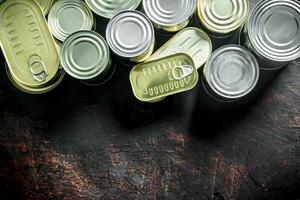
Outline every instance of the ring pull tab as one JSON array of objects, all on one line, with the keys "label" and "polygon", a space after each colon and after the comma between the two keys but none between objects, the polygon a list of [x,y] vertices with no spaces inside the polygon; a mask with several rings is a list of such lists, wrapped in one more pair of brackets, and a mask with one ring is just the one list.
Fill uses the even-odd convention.
[{"label": "ring pull tab", "polygon": [[192,74],[193,74],[194,70],[194,68],[190,65],[180,65],[182,66],[177,66],[172,69],[172,73],[175,80],[180,80]]},{"label": "ring pull tab", "polygon": [[44,63],[38,55],[34,55],[29,58],[29,64],[30,72],[31,72],[34,79],[35,80],[38,82],[44,82],[46,80],[47,74],[46,67]]}]

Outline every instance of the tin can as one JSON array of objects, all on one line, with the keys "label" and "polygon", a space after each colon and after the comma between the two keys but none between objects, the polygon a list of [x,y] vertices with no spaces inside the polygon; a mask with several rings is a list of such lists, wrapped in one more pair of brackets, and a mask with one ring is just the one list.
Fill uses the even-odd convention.
[{"label": "tin can", "polygon": [[109,46],[114,53],[121,59],[130,61],[135,62],[142,62],[146,60],[152,53],[154,49],[155,39],[155,35],[153,26],[149,18],[142,13],[138,11],[123,11],[112,18],[108,24],[106,31],[106,38]]},{"label": "tin can", "polygon": [[189,23],[196,10],[196,0],[143,0],[143,10],[153,23],[157,29],[161,29],[168,32],[175,32],[180,30],[186,27]]},{"label": "tin can", "polygon": [[54,80],[55,80],[59,71],[59,53],[55,43],[54,39],[49,30],[44,16],[39,6],[35,1],[29,0],[5,0],[0,6],[0,40],[2,49],[8,65],[8,69],[12,77],[17,82],[30,88],[45,88]]},{"label": "tin can", "polygon": [[96,32],[84,30],[74,33],[67,38],[63,44],[61,54],[61,64],[64,69],[70,76],[83,82],[89,85],[96,85],[101,84],[105,82],[112,76],[114,69],[114,65],[112,65],[109,48],[104,38]]},{"label": "tin can", "polygon": [[209,58],[212,52],[212,46],[211,41],[208,35],[203,31],[197,28],[193,27],[189,27],[182,30],[175,35],[146,60],[151,61],[159,59],[168,56],[179,53],[184,53],[189,55],[193,60],[196,68],[198,69],[204,65]]},{"label": "tin can", "polygon": [[168,96],[172,95],[192,89],[197,84],[198,80],[198,72],[193,62],[192,58],[185,54],[176,54],[157,60],[143,63],[137,65],[131,70],[130,75],[130,80],[133,92],[136,98],[140,100],[140,101],[152,103],[162,99]]},{"label": "tin can", "polygon": [[249,4],[248,0],[199,0],[197,10],[198,22],[202,29],[203,29],[212,37],[214,49],[215,49],[226,44],[233,43],[238,43],[238,39],[239,31],[244,23],[245,23],[249,13]]},{"label": "tin can", "polygon": [[240,46],[236,45],[228,45],[219,49],[213,53],[211,57],[206,64],[203,71],[203,79],[202,84],[204,89],[207,93],[209,95],[218,101],[225,102],[233,102],[245,97],[254,90],[257,84],[259,79],[259,66],[257,61],[255,57],[251,52],[244,48]]},{"label": "tin can", "polygon": [[35,0],[40,6],[40,7],[42,10],[44,15],[46,16],[49,12],[52,6],[53,6],[54,0]]},{"label": "tin can", "polygon": [[85,1],[90,8],[95,13],[99,16],[104,17],[102,18],[110,19],[120,12],[130,10],[135,10],[139,5],[141,1],[142,0],[85,0]]},{"label": "tin can", "polygon": [[253,51],[257,58],[262,69],[267,70],[276,70],[286,65],[290,62],[299,58],[300,58],[300,2],[292,0],[262,0],[253,9],[240,37],[240,43]]},{"label": "tin can", "polygon": [[91,30],[94,28],[95,20],[92,12],[89,8],[83,1],[79,0],[59,0],[54,4],[49,13],[48,20],[48,24],[51,31],[55,38],[61,41],[63,41],[70,35],[75,32],[82,30]]}]

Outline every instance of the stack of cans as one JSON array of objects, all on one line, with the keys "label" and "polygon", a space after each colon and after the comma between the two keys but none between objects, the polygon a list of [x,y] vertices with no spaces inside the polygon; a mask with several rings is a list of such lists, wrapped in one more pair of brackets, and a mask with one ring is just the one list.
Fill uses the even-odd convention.
[{"label": "stack of cans", "polygon": [[[151,103],[160,101],[168,96],[190,90],[197,85],[198,80],[202,80],[203,87],[208,95],[219,101],[226,102],[235,101],[248,95],[255,87],[258,81],[261,70],[275,70],[300,57],[300,2],[292,0],[261,0],[250,13],[248,0],[90,0],[3,0],[0,5],[0,38],[1,46],[7,62],[7,74],[12,83],[20,90],[32,94],[39,94],[47,92],[55,88],[62,80],[66,72],[70,76],[88,85],[97,85],[105,83],[113,76],[116,66],[116,59],[132,67],[129,77],[134,95],[138,100]],[[173,36],[160,47],[156,49],[157,32],[165,32]],[[95,28],[98,21],[105,21],[105,26]],[[197,27],[190,26],[192,19],[196,21]]]}]

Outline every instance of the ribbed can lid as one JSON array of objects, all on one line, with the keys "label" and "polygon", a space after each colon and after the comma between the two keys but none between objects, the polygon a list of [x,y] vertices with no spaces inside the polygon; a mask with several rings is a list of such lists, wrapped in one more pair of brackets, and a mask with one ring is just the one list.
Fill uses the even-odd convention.
[{"label": "ribbed can lid", "polygon": [[48,18],[48,24],[50,29],[52,33],[58,40],[63,41],[70,35],[75,32],[82,30],[92,30],[94,22],[93,13],[83,1],[79,0],[58,0],[53,6],[50,11]]},{"label": "ribbed can lid", "polygon": [[106,31],[106,38],[109,45],[113,52],[119,56],[126,58],[132,58],[140,56],[146,53],[153,45],[155,38],[154,29],[152,24],[148,17],[147,17],[142,13],[138,11],[123,11],[112,18],[108,24]]},{"label": "ribbed can lid", "polygon": [[259,66],[257,61],[254,55],[249,51],[244,48],[237,45],[229,45],[222,47],[213,53],[211,57],[206,64],[204,70],[204,75],[206,80],[210,87],[215,93],[223,98],[232,99],[237,99],[245,96],[253,90],[256,85],[258,81],[259,75]]},{"label": "ribbed can lid", "polygon": [[122,11],[131,10],[135,10],[139,5],[141,1],[142,0],[85,0],[85,1],[90,8],[98,15],[102,17],[110,19],[111,18],[118,13]]},{"label": "ribbed can lid", "polygon": [[196,2],[198,1],[192,0],[143,0],[143,8],[146,14],[156,26],[161,27],[171,27],[176,26],[185,22],[191,18],[195,12],[196,6]]},{"label": "ribbed can lid", "polygon": [[198,0],[198,15],[201,22],[205,27],[207,29],[210,31],[221,34],[228,34],[238,29],[246,20],[248,16],[249,10],[249,4],[248,0]]},{"label": "ribbed can lid", "polygon": [[71,76],[77,79],[82,80],[90,80],[96,78],[108,67],[110,59],[110,55],[109,48],[104,38],[97,33],[92,31],[80,31],[71,35],[67,38],[63,44],[61,54],[61,64],[65,71]]},{"label": "ribbed can lid", "polygon": [[[42,10],[44,15],[47,15],[49,12],[54,2],[54,0],[35,0],[40,6]],[[1,4],[1,0],[0,0],[0,2]]]},{"label": "ribbed can lid", "polygon": [[253,10],[250,15],[248,23],[248,35],[250,39],[251,43],[255,49],[265,57],[273,61],[284,62],[288,62],[296,59],[300,57],[300,2],[292,0],[263,0],[255,6]]}]

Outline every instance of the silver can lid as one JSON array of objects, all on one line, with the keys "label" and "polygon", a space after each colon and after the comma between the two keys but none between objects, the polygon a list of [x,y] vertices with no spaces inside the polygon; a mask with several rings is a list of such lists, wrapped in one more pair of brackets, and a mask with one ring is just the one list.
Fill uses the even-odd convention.
[{"label": "silver can lid", "polygon": [[167,27],[173,27],[183,23],[187,21],[192,17],[195,12],[197,4],[197,0],[143,0],[143,8],[146,14],[156,26],[164,28]]},{"label": "silver can lid", "polygon": [[131,10],[135,10],[139,5],[141,1],[142,0],[85,0],[85,1],[90,8],[98,15],[102,17],[110,19],[111,18],[118,13],[122,11]]},{"label": "silver can lid", "polygon": [[59,0],[54,4],[49,13],[48,20],[48,24],[50,29],[52,33],[58,40],[63,41],[70,35],[75,32],[82,30],[92,30],[94,22],[94,18],[92,12],[84,2],[80,0]]},{"label": "silver can lid", "polygon": [[108,24],[106,31],[106,38],[109,45],[113,52],[119,56],[124,58],[128,58],[128,59],[137,57],[142,55],[146,53],[153,45],[155,38],[154,29],[152,24],[148,17],[147,17],[142,13],[138,11],[123,11],[112,18]]},{"label": "silver can lid", "polygon": [[259,66],[257,61],[255,57],[251,52],[240,46],[236,45],[227,45],[215,51],[210,58],[205,66],[204,71],[204,75],[208,84],[213,91],[218,95],[223,98],[230,99],[237,99],[245,96],[251,92],[257,84],[259,77]]},{"label": "silver can lid", "polygon": [[300,57],[300,2],[292,0],[263,0],[255,6],[250,15],[248,23],[248,34],[251,42],[255,50],[256,50],[265,57],[273,61],[284,62],[288,62],[296,59]]},{"label": "silver can lid", "polygon": [[67,38],[63,44],[61,52],[61,64],[65,71],[71,76],[77,79],[82,80],[90,80],[98,77],[109,65],[110,59],[110,55],[109,48],[105,40],[102,36],[97,33],[93,31],[87,31],[85,30],[74,33]]}]

